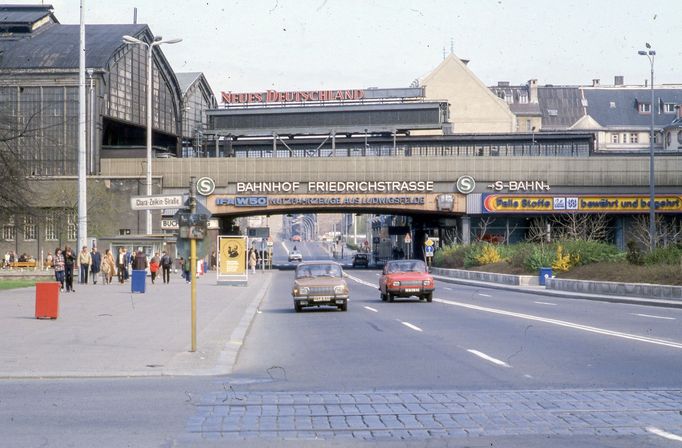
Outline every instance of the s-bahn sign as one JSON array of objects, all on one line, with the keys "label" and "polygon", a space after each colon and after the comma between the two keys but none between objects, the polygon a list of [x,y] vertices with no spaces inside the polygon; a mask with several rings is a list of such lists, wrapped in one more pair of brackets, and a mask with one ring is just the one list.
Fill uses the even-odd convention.
[{"label": "s-bahn sign", "polygon": [[[650,209],[649,195],[527,195],[505,194],[482,194],[482,213],[647,213]],[[682,213],[682,195],[655,195],[655,208],[657,212]]]}]

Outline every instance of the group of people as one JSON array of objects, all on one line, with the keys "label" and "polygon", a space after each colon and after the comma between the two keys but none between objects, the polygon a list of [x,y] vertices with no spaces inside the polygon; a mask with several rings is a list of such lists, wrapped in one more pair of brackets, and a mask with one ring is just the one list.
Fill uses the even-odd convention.
[{"label": "group of people", "polygon": [[160,270],[163,276],[163,283],[170,283],[170,273],[173,262],[172,258],[164,251],[162,255],[157,253],[148,261],[145,253],[141,250],[128,252],[127,248],[120,248],[116,259],[108,248],[103,255],[94,246],[89,252],[86,246],[76,255],[67,245],[64,249],[56,248],[54,255],[49,254],[46,261],[48,265],[54,267],[55,277],[61,286],[61,291],[71,292],[75,291],[73,284],[74,271],[79,269],[79,284],[87,284],[91,278],[93,284],[97,284],[100,274],[104,285],[111,284],[114,276],[118,277],[119,283],[123,284],[130,278],[129,270],[150,270],[152,283],[154,283]]},{"label": "group of people", "polygon": [[25,253],[18,255],[13,251],[7,251],[4,257],[1,261],[3,269],[10,269],[15,262],[28,262],[35,261],[33,257]]}]

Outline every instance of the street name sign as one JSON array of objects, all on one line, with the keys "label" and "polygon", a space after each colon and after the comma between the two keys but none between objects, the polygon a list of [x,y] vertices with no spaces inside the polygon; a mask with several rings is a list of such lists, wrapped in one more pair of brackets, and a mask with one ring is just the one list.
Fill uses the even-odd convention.
[{"label": "street name sign", "polygon": [[145,196],[131,197],[131,206],[132,210],[150,210],[155,209],[178,208],[183,206],[183,195],[164,195],[162,196]]}]

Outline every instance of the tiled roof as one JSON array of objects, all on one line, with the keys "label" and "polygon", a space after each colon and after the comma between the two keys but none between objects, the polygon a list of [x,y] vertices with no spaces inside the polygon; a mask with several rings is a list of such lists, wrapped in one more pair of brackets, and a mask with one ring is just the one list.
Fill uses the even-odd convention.
[{"label": "tiled roof", "polygon": [[[583,88],[584,94],[588,104],[588,113],[604,127],[648,127],[651,123],[651,114],[638,112],[638,103],[650,104],[651,100],[651,90],[647,88]],[[656,127],[662,127],[671,123],[676,117],[675,112],[663,113],[663,103],[682,104],[682,88],[654,88],[654,122]]]},{"label": "tiled roof", "polygon": [[584,115],[584,111],[580,89],[578,86],[562,86],[558,87],[550,86],[540,86],[538,89],[538,100],[542,117],[542,125],[544,130],[566,129],[572,125]]}]

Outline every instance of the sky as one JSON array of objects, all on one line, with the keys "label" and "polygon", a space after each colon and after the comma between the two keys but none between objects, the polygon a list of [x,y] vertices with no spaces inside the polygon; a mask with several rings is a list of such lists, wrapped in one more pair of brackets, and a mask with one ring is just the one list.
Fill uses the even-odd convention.
[{"label": "sky", "polygon": [[[528,0],[228,0],[84,0],[86,23],[133,23],[133,10],[137,7],[138,23],[147,23],[155,35],[184,39],[181,43],[161,47],[176,72],[203,71],[214,91],[259,92],[269,89],[288,90],[349,89],[373,87],[405,87],[427,74],[442,61],[444,50],[471,61],[468,66],[487,86],[495,85],[499,80],[521,85],[536,77],[540,85],[590,84],[595,77],[603,84],[612,84],[615,75],[624,75],[626,84],[642,84],[650,75],[650,61],[636,53],[649,41],[657,53],[655,60],[655,83],[682,83],[682,8],[678,0],[579,0],[572,1]],[[79,20],[79,0],[47,0],[62,24],[77,24]],[[9,3],[36,3],[40,0],[13,0]]]}]

